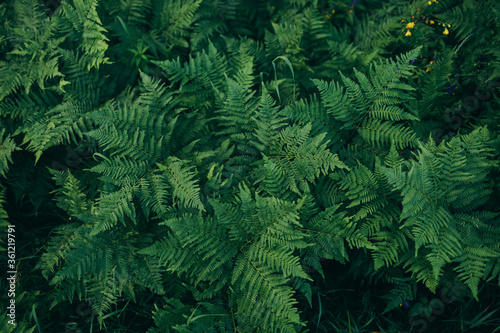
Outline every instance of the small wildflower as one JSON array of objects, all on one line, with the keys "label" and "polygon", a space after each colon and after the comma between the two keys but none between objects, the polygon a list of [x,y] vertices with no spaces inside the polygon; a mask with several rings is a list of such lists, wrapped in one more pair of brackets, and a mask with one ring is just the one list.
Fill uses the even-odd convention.
[{"label": "small wildflower", "polygon": [[424,22],[427,24],[429,24],[429,21]]},{"label": "small wildflower", "polygon": [[330,13],[329,15],[328,13],[326,16],[327,19],[330,19],[331,17]]},{"label": "small wildflower", "polygon": [[448,28],[445,28],[444,32],[443,33],[444,35],[448,35],[449,33]]},{"label": "small wildflower", "polygon": [[69,221],[70,220],[73,218],[69,217]]},{"label": "small wildflower", "polygon": [[400,21],[403,23],[406,21],[404,20]]},{"label": "small wildflower", "polygon": [[416,60],[411,60],[410,63],[410,65],[414,65],[416,62]]},{"label": "small wildflower", "polygon": [[430,23],[431,25],[435,23],[433,20],[430,20]]},{"label": "small wildflower", "polygon": [[435,62],[431,60],[430,63],[431,65]]},{"label": "small wildflower", "polygon": [[433,3],[430,1],[428,1],[428,5],[431,5]]},{"label": "small wildflower", "polygon": [[404,301],[399,305],[402,306],[405,308],[409,308],[410,306],[410,302],[407,300]]},{"label": "small wildflower", "polygon": [[351,10],[349,10],[349,13],[353,13],[353,11]]},{"label": "small wildflower", "polygon": [[456,84],[452,84],[454,85],[451,85],[448,87],[446,89],[449,95],[455,95],[455,90],[457,89],[457,85]]},{"label": "small wildflower", "polygon": [[413,28],[414,28],[415,24],[414,22],[411,22],[407,24],[406,27],[406,28],[410,28],[408,29]]},{"label": "small wildflower", "polygon": [[332,10],[332,14],[336,13],[335,12],[335,10]]},{"label": "small wildflower", "polygon": [[430,70],[430,68],[426,68],[426,72],[429,72]]},{"label": "small wildflower", "polygon": [[411,32],[408,30],[405,35],[406,36],[411,36]]}]

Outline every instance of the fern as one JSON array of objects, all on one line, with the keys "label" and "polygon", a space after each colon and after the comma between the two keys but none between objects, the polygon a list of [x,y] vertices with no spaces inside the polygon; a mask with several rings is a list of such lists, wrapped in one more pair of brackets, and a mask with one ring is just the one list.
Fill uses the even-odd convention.
[{"label": "fern", "polygon": [[[478,276],[484,274],[484,266],[471,266],[466,263],[470,261],[469,252],[484,256],[484,260],[495,253],[487,248],[482,250],[474,249],[467,244],[471,241],[471,236],[460,233],[459,228],[455,221],[454,215],[463,212],[470,212],[477,208],[483,197],[479,194],[475,197],[469,198],[472,193],[471,188],[475,188],[478,193],[488,192],[486,183],[474,176],[475,172],[473,167],[475,158],[467,153],[471,149],[467,146],[473,142],[478,145],[472,150],[481,149],[487,149],[484,145],[486,141],[477,142],[481,136],[484,139],[488,132],[484,129],[478,129],[462,139],[454,138],[447,144],[443,143],[438,147],[431,141],[426,147],[422,146],[417,161],[412,161],[407,172],[403,171],[401,167],[389,169],[385,167],[381,167],[388,180],[395,190],[399,190],[403,198],[402,203],[403,207],[400,218],[404,221],[403,227],[410,227],[414,238],[415,246],[415,258],[408,261],[411,266],[411,271],[417,273],[418,279],[424,281],[431,290],[435,290],[444,265],[457,259],[461,272],[460,277],[471,289],[473,295],[477,297]],[[496,165],[491,161],[487,160],[487,154],[483,153],[481,157],[484,167]],[[425,246],[425,258],[416,254],[421,246]],[[469,267],[465,274],[465,267]],[[465,242],[464,246],[460,245]]]},{"label": "fern", "polygon": [[401,101],[411,99],[406,92],[415,89],[410,86],[400,82],[401,78],[408,76],[412,67],[409,63],[409,59],[414,59],[418,53],[419,48],[397,59],[397,62],[387,61],[383,64],[376,64],[372,66],[370,71],[371,81],[362,73],[356,72],[358,83],[346,77],[341,77],[346,88],[342,87],[339,82],[329,84],[320,80],[313,80],[320,90],[323,105],[327,108],[327,112],[332,114],[343,125],[339,128],[351,131],[350,140],[356,132],[366,141],[373,146],[387,145],[392,139],[401,148],[413,145],[415,137],[408,129],[405,129],[394,121],[418,119],[396,105]]},{"label": "fern", "polygon": [[[215,211],[215,219],[204,219],[200,216],[186,215],[181,219],[177,218],[168,220],[162,223],[171,227],[173,233],[164,240],[151,247],[141,251],[141,253],[158,256],[172,271],[186,274],[193,281],[195,286],[203,280],[210,280],[215,289],[210,292],[222,292],[221,288],[231,279],[232,288],[223,292],[229,292],[230,307],[236,306],[236,318],[239,324],[246,322],[254,327],[259,323],[274,330],[285,331],[295,331],[292,324],[300,322],[294,304],[292,288],[286,286],[289,276],[308,278],[291,251],[295,248],[304,246],[300,239],[304,236],[292,227],[298,224],[296,211],[300,206],[273,198],[262,198],[257,195],[253,198],[248,188],[244,184],[239,186],[238,202],[232,203],[224,203],[217,200],[209,200]],[[207,264],[200,266],[195,272],[187,268],[194,257]],[[231,275],[224,274],[229,269],[233,271]],[[273,273],[279,270],[283,275]],[[229,240],[225,234],[230,234]]]},{"label": "fern", "polygon": [[[0,95],[0,101],[13,92],[22,87],[27,95],[31,90],[35,81],[40,89],[52,89],[58,92],[64,91],[63,88],[68,82],[64,80],[64,75],[59,71],[57,47],[62,43],[64,38],[53,38],[56,27],[56,22],[45,17],[40,5],[35,1],[17,1],[14,6],[17,27],[12,30],[16,33],[14,37],[18,43],[15,49],[10,52],[11,55],[16,56],[17,62],[10,62],[0,61],[1,84]],[[51,79],[60,77],[59,83],[55,84]],[[44,85],[49,82],[49,87]]]},{"label": "fern", "polygon": [[[172,332],[292,332],[328,330],[406,330],[405,320],[388,321],[387,313],[427,292],[439,292],[448,279],[456,279],[478,301],[475,311],[486,311],[500,276],[498,212],[499,149],[495,112],[498,101],[492,80],[498,76],[497,10],[491,1],[468,0],[431,2],[342,2],[297,0],[255,4],[247,1],[70,0],[42,6],[40,1],[8,0],[0,9],[0,222],[32,230],[29,244],[18,245],[20,279],[15,287],[29,289],[19,306],[19,329],[29,331],[33,320],[39,331],[62,330],[47,314],[34,311],[44,306],[68,319],[74,300],[86,301],[97,318],[94,322],[77,321],[81,330]],[[438,140],[428,134],[451,127],[441,113],[477,98],[476,109],[459,129]],[[460,312],[460,324],[448,319],[434,322],[436,329],[470,329],[496,322],[487,315],[474,318],[469,310]],[[41,248],[43,252],[33,273],[26,270]],[[450,84],[456,84],[455,95],[445,93]],[[478,86],[487,91],[466,96]],[[130,314],[139,318],[125,323]]]},{"label": "fern", "polygon": [[3,137],[5,133],[5,129],[2,129],[0,133],[0,139],[2,140],[0,144],[0,174],[5,177],[5,173],[9,170],[8,162],[12,163],[11,154],[17,150],[21,150],[21,148],[17,146],[13,140],[8,136],[4,138]]},{"label": "fern", "polygon": [[85,55],[84,57],[88,70],[94,67],[99,68],[100,64],[107,64],[109,59],[105,57],[105,53],[108,47],[107,43],[108,39],[105,34],[106,30],[102,26],[96,10],[98,4],[97,0],[86,1],[82,0],[74,0],[71,2],[64,2],[62,6],[61,15],[65,18],[63,31],[71,31],[79,35],[79,47]]}]

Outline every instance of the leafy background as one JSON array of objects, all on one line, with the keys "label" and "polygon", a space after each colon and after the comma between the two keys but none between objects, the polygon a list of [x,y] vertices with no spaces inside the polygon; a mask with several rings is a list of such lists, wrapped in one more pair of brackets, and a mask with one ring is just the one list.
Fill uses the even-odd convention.
[{"label": "leafy background", "polygon": [[388,1],[106,0],[31,1],[7,0],[0,5],[0,221],[2,228],[2,267],[7,267],[7,225],[16,225],[16,326],[9,325],[6,311],[0,320],[4,332],[498,332],[500,268],[499,103],[499,27],[497,2],[476,0]]}]

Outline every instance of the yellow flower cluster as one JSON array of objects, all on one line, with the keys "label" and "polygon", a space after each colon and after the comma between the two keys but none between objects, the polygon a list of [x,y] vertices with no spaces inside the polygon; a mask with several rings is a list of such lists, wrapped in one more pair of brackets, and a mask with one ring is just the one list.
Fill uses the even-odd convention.
[{"label": "yellow flower cluster", "polygon": [[[409,22],[406,26],[405,28],[407,29],[411,29],[415,27],[415,23],[413,22]],[[407,36],[411,36],[411,34],[410,30],[407,30],[406,34],[404,35]],[[402,23],[406,21],[402,20]]]},{"label": "yellow flower cluster", "polygon": [[[432,69],[429,67],[428,67],[426,68],[426,72],[428,72]],[[433,65],[434,63],[434,61],[430,61],[430,65]]]},{"label": "yellow flower cluster", "polygon": [[432,3],[433,2],[438,3],[438,1],[436,0],[431,0],[433,1],[428,1],[428,5],[431,5]]},{"label": "yellow flower cluster", "polygon": [[[449,32],[448,28],[452,26],[448,24],[447,26],[443,23],[438,23],[438,25],[441,25],[446,28],[445,29],[443,32],[444,35],[448,35],[449,33]],[[406,24],[405,29],[409,29],[413,29],[415,27],[416,23],[414,22],[410,22]],[[433,20],[426,20],[425,23],[427,24],[431,24],[431,25],[435,24],[435,21]],[[411,36],[412,34],[409,30],[406,31],[405,36]],[[425,16],[422,16],[422,20],[425,19]],[[401,23],[404,23],[405,21],[406,20],[402,20]],[[437,2],[438,1],[432,0],[435,2]],[[414,18],[413,15],[412,18]]]},{"label": "yellow flower cluster", "polygon": [[443,32],[444,35],[448,35],[449,33],[449,32],[448,28],[452,26],[449,23],[447,26],[443,23],[438,23],[438,25],[441,25],[446,28],[445,29]]}]

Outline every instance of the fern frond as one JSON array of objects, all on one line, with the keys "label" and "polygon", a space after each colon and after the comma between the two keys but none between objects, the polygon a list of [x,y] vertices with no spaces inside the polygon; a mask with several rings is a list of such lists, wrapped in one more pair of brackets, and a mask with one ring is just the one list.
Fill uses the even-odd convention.
[{"label": "fern frond", "polygon": [[59,172],[55,171],[52,173],[59,173],[54,178],[56,181],[56,185],[62,185],[62,187],[51,192],[56,194],[56,199],[57,205],[71,216],[74,216],[85,213],[90,211],[91,204],[82,190],[81,185],[79,180],[69,172]]},{"label": "fern frond", "polygon": [[162,138],[157,139],[154,137],[147,138],[147,132],[138,128],[135,130],[130,130],[126,129],[120,130],[113,124],[86,133],[86,135],[96,140],[107,149],[114,149],[113,155],[122,156],[126,155],[130,158],[140,160],[144,160],[150,163],[159,162],[162,154]]},{"label": "fern frond", "polygon": [[78,36],[79,41],[81,42],[79,47],[85,55],[88,70],[94,67],[98,69],[100,65],[109,63],[109,59],[105,57],[105,53],[108,48],[108,39],[105,34],[108,31],[102,27],[101,21],[97,13],[98,0],[73,0],[70,2],[64,2],[61,7],[61,16],[67,20],[65,30]]},{"label": "fern frond", "polygon": [[[359,84],[345,76],[341,76],[344,87],[338,82],[327,83],[320,80],[313,80],[320,91],[322,102],[328,113],[332,113],[336,120],[342,123],[341,129],[352,130],[351,140],[355,130],[359,130],[359,134],[372,145],[378,145],[390,142],[390,137],[396,135],[398,144],[402,147],[412,145],[415,136],[407,129],[403,130],[401,124],[396,124],[391,121],[416,119],[416,118],[395,105],[402,101],[411,99],[406,92],[415,89],[410,86],[399,81],[403,78],[409,76],[412,66],[408,64],[410,59],[414,59],[418,55],[420,47],[406,54],[398,57],[396,61],[389,60],[384,63],[372,65],[370,69],[370,79],[360,72],[355,71]],[[381,119],[389,120],[382,123]]]},{"label": "fern frond", "polygon": [[458,273],[458,277],[470,288],[475,299],[478,300],[478,287],[480,280],[484,278],[484,273],[486,265],[490,258],[498,258],[500,255],[499,251],[494,251],[479,245],[471,245],[463,249],[460,255],[456,258],[456,262],[461,262],[454,270]]},{"label": "fern frond", "polygon": [[167,164],[157,163],[157,165],[169,182],[173,189],[173,197],[179,199],[186,207],[190,207],[198,209],[201,211],[206,211],[201,201],[199,193],[200,188],[197,184],[197,181],[193,179],[196,173],[192,171],[193,167],[186,167],[184,161],[174,157],[169,157],[166,162]]},{"label": "fern frond", "polygon": [[90,235],[96,235],[112,228],[119,222],[127,226],[126,217],[128,217],[134,224],[136,220],[136,213],[135,206],[132,201],[134,189],[133,187],[125,186],[113,192],[107,193],[103,193],[97,201],[97,206],[92,210],[97,210],[94,214],[95,221]]},{"label": "fern frond", "polygon": [[12,158],[11,156],[14,151],[21,150],[10,137],[8,134],[4,139],[5,128],[2,128],[0,135],[0,173],[4,178],[7,171],[8,171],[9,167],[8,163],[12,163]]}]

